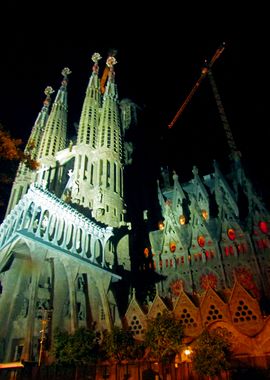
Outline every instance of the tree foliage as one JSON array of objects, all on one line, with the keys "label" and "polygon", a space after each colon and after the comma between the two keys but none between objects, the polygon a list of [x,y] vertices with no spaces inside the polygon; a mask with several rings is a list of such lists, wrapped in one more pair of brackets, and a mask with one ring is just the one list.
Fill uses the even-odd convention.
[{"label": "tree foliage", "polygon": [[211,377],[220,374],[221,372],[230,368],[230,361],[232,354],[232,350],[229,332],[223,328],[219,328],[212,331],[205,330],[200,336],[197,340],[193,349],[193,365],[196,372],[201,375],[205,375]]},{"label": "tree foliage", "polygon": [[54,342],[53,346],[52,353],[55,359],[56,364],[78,365],[82,365],[91,364],[96,362],[98,358],[99,348],[100,334],[96,332],[93,325],[93,329],[84,328],[80,328],[76,330],[74,334],[70,334],[64,331],[57,330],[54,337]]},{"label": "tree foliage", "polygon": [[21,147],[23,144],[23,140],[13,138],[9,132],[0,124],[0,180],[1,188],[0,203],[0,207],[6,206],[6,200],[10,193],[10,187],[14,179],[19,162],[24,163],[28,169],[33,170],[38,169],[39,165],[38,161],[32,158],[32,153],[35,143],[33,142],[29,142],[23,152]]},{"label": "tree foliage", "polygon": [[1,124],[0,127],[0,159],[4,160],[13,161],[20,161],[24,163],[29,169],[34,170],[38,169],[38,162],[31,157],[31,152],[34,147],[34,142],[29,142],[29,143],[24,151],[21,148],[23,141],[20,139],[16,139],[12,137],[8,131],[7,132]]},{"label": "tree foliage", "polygon": [[149,356],[159,361],[164,362],[172,359],[180,350],[182,346],[183,332],[183,326],[180,320],[176,319],[173,313],[165,310],[162,314],[160,314],[155,318],[148,321],[148,325],[145,334],[145,343],[149,350]]},{"label": "tree foliage", "polygon": [[134,339],[133,334],[130,330],[123,329],[117,326],[114,326],[111,332],[105,330],[102,345],[103,350],[105,351],[105,355],[107,358],[111,358],[119,362],[123,360],[134,359],[140,359],[144,354],[144,344],[138,342]]}]

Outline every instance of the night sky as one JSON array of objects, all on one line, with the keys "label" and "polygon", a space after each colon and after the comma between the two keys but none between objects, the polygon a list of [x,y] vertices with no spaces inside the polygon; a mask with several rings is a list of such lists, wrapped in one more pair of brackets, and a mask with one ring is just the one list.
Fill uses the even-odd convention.
[{"label": "night sky", "polygon": [[129,171],[132,175],[131,188],[136,182],[141,210],[150,206],[154,195],[153,188],[161,165],[167,165],[178,172],[180,181],[184,182],[192,178],[192,168],[195,164],[202,175],[212,172],[212,163],[215,158],[223,169],[227,168],[229,151],[215,101],[207,77],[203,82],[172,130],[167,127],[199,77],[205,59],[210,59],[223,41],[227,44],[225,50],[214,65],[212,70],[238,149],[242,152],[243,162],[259,193],[264,196],[268,205],[270,200],[268,185],[270,177],[269,166],[269,123],[266,110],[269,100],[268,84],[267,35],[264,29],[263,9],[254,9],[246,14],[244,8],[239,14],[229,9],[217,10],[206,18],[199,10],[192,10],[186,15],[184,11],[160,9],[158,14],[154,15],[138,9],[129,9],[136,21],[130,22],[128,15],[119,15],[117,20],[112,16],[116,9],[96,12],[94,8],[87,12],[82,8],[61,7],[58,16],[54,14],[54,4],[49,9],[44,2],[42,9],[29,9],[14,1],[2,15],[8,22],[1,26],[0,97],[0,122],[16,137],[20,137],[26,142],[42,104],[45,86],[50,85],[57,91],[61,82],[61,69],[68,66],[72,71],[69,82],[68,96],[69,110],[69,136],[75,135],[75,124],[79,122],[80,113],[92,65],[91,54],[99,51],[103,58],[100,62],[100,72],[104,67],[108,52],[112,48],[117,49],[116,79],[120,98],[131,98],[140,108],[141,122],[132,136],[135,142],[134,165]]}]

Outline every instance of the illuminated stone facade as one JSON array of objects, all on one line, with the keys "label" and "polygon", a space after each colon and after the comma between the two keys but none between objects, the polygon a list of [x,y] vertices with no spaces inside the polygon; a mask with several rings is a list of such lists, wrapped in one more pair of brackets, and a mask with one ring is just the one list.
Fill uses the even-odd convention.
[{"label": "illuminated stone facade", "polygon": [[125,219],[125,205],[123,195],[123,173],[125,164],[131,161],[131,143],[124,141],[125,131],[130,127],[135,108],[134,104],[126,99],[119,103],[114,70],[115,59],[108,60],[105,93],[101,94],[98,62],[100,55],[94,54],[92,58],[94,62],[93,69],[86,91],[76,141],[67,141],[68,113],[68,75],[72,72],[66,67],[62,72],[63,80],[51,107],[51,95],[54,91],[50,86],[45,89],[46,98],[32,130],[26,149],[39,164],[38,170],[32,171],[24,164],[20,164],[12,189],[5,219],[0,228],[0,361],[10,361],[18,359],[31,360],[38,360],[41,323],[45,319],[47,340],[52,339],[54,328],[61,327],[71,332],[79,327],[90,326],[94,321],[98,330],[110,329],[114,324],[121,325],[117,302],[113,288],[115,282],[121,281],[121,273],[130,271],[129,243],[130,224]]},{"label": "illuminated stone facade", "polygon": [[[126,213],[124,197],[124,166],[132,162],[132,144],[126,140],[126,132],[136,120],[136,106],[126,98],[119,103],[115,77],[113,56],[107,62],[107,79],[104,91],[99,78],[99,54],[93,54],[94,63],[82,108],[76,140],[67,142],[68,112],[68,75],[72,72],[66,67],[62,72],[63,80],[51,107],[52,87],[45,89],[46,98],[32,130],[26,149],[39,164],[38,171],[32,171],[20,163],[12,189],[5,219],[0,227],[0,361],[25,360],[38,360],[41,321],[46,320],[47,340],[51,339],[56,328],[60,327],[72,332],[79,327],[88,326],[93,322],[100,331],[122,323],[114,285],[122,280],[122,274],[130,272],[130,224],[125,218]],[[142,339],[149,319],[166,309],[172,310],[183,322],[186,336],[192,342],[205,328],[226,327],[235,337],[235,354],[240,355],[264,356],[270,350],[269,333],[269,320],[262,306],[264,300],[270,300],[270,254],[269,231],[270,216],[259,197],[255,194],[238,157],[235,157],[233,175],[226,179],[214,162],[214,173],[200,178],[197,168],[193,168],[193,180],[182,185],[175,172],[171,177],[164,168],[158,186],[158,195],[162,216],[158,230],[150,232],[144,265],[141,269],[156,273],[156,296],[141,307],[134,292],[125,314],[124,323],[134,332],[136,339]]]},{"label": "illuminated stone facade", "polygon": [[150,233],[150,238],[152,250],[152,259],[156,270],[163,278],[159,285],[160,293],[168,295],[173,299],[178,296],[179,292],[182,288],[190,294],[200,294],[210,287],[221,292],[232,288],[237,279],[255,298],[270,297],[270,284],[269,280],[270,266],[269,256],[270,252],[269,230],[270,216],[262,201],[255,193],[239,161],[237,160],[238,174],[236,170],[231,178],[226,179],[215,162],[213,174],[200,178],[197,168],[193,168],[193,179],[189,182],[181,185],[177,174],[173,173],[172,184],[169,178],[163,178],[159,185],[159,200],[163,217],[161,229]]},{"label": "illuminated stone facade", "polygon": [[224,327],[231,332],[235,357],[241,358],[254,357],[259,358],[257,364],[266,366],[270,348],[269,330],[270,326],[269,314],[270,286],[270,243],[269,236],[270,216],[261,199],[257,195],[247,177],[238,157],[233,162],[233,175],[225,177],[215,162],[213,173],[201,178],[196,167],[193,168],[193,180],[180,185],[178,176],[175,172],[170,175],[168,170],[163,169],[158,185],[158,195],[162,213],[162,220],[158,223],[159,229],[149,234],[151,248],[147,249],[144,266],[145,271],[154,271],[157,275],[155,299],[143,305],[139,304],[134,294],[126,313],[125,322],[139,340],[143,338],[148,318],[153,318],[164,309],[171,310],[183,323],[186,340],[191,344],[202,332],[204,328],[212,329]]}]

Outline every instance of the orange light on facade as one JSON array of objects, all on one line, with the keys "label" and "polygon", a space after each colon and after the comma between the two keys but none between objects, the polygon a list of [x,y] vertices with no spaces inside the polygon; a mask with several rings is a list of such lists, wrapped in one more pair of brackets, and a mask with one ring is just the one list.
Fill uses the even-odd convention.
[{"label": "orange light on facade", "polygon": [[204,219],[205,220],[209,219],[208,218],[208,212],[207,211],[203,209],[202,212],[202,216]]},{"label": "orange light on facade", "polygon": [[163,222],[161,220],[158,224],[159,231],[160,230],[164,230],[164,226],[165,227]]},{"label": "orange light on facade", "polygon": [[200,235],[201,236],[198,236],[197,240],[198,244],[200,247],[204,247],[205,243],[205,239],[204,236]]},{"label": "orange light on facade", "polygon": [[149,255],[149,250],[150,249],[146,248],[144,250],[144,255],[147,259]]},{"label": "orange light on facade", "polygon": [[260,221],[259,223],[259,227],[262,233],[263,232],[265,234],[266,234],[270,231],[268,231],[268,226],[267,222],[263,221]]},{"label": "orange light on facade", "polygon": [[233,240],[231,241],[235,240],[236,236],[235,230],[233,228],[229,228],[227,232],[227,234],[230,240]]},{"label": "orange light on facade", "polygon": [[173,242],[171,242],[170,245],[170,250],[172,253],[175,252],[176,248],[176,244]]},{"label": "orange light on facade", "polygon": [[186,219],[184,215],[180,215],[179,218],[179,223],[180,225],[184,225],[186,223]]}]

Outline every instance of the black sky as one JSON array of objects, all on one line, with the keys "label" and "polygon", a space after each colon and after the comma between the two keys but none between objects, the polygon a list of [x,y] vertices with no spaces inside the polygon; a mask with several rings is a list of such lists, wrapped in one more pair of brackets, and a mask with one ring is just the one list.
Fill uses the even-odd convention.
[{"label": "black sky", "polygon": [[[136,163],[142,166],[134,168],[143,189],[154,179],[160,164],[169,165],[178,172],[180,180],[185,181],[192,178],[192,166],[197,165],[201,174],[211,171],[214,158],[226,167],[229,152],[215,102],[207,77],[203,82],[182,116],[170,132],[167,127],[199,76],[205,59],[209,60],[222,42],[226,42],[226,49],[212,69],[238,149],[242,152],[243,160],[259,191],[269,200],[269,123],[266,110],[269,101],[268,88],[267,28],[264,22],[264,10],[256,7],[247,12],[246,8],[237,10],[223,7],[221,1],[219,9],[193,9],[186,14],[180,3],[180,8],[167,7],[149,13],[143,8],[130,4],[115,18],[115,5],[106,6],[102,3],[97,11],[92,5],[87,9],[75,5],[59,7],[57,15],[53,4],[34,9],[14,1],[2,15],[7,22],[1,27],[0,94],[0,122],[16,137],[21,137],[26,141],[44,99],[43,91],[48,84],[56,90],[60,87],[62,68],[68,66],[72,71],[69,84],[69,134],[75,133],[74,123],[79,121],[82,104],[92,65],[91,56],[97,50],[104,57],[100,64],[102,71],[109,49],[113,47],[117,49],[116,79],[120,98],[128,97],[140,106],[146,116],[137,131]],[[151,193],[144,201],[146,206]]]}]

